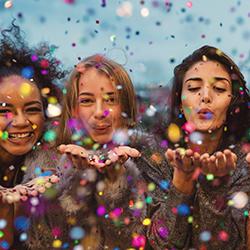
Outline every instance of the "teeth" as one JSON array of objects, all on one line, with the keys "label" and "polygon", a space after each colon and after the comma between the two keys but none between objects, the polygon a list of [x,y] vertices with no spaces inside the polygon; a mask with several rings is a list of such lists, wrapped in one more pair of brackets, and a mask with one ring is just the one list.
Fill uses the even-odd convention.
[{"label": "teeth", "polygon": [[10,136],[8,137],[13,138],[25,138],[31,136],[31,133],[13,133],[8,135]]}]

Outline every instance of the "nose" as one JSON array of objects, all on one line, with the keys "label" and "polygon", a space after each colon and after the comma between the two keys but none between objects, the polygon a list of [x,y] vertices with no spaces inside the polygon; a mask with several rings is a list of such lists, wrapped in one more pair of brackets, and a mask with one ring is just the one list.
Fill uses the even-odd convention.
[{"label": "nose", "polygon": [[19,113],[14,114],[12,121],[12,126],[19,127],[24,127],[30,124],[30,122],[27,116],[22,112],[17,112]]},{"label": "nose", "polygon": [[105,118],[105,113],[104,115],[105,107],[105,106],[103,102],[101,101],[97,101],[96,104],[94,116],[96,119],[101,119]]},{"label": "nose", "polygon": [[206,103],[211,103],[212,101],[211,93],[210,88],[211,87],[204,87],[203,91],[202,89],[201,98],[201,102],[205,103],[208,104]]}]

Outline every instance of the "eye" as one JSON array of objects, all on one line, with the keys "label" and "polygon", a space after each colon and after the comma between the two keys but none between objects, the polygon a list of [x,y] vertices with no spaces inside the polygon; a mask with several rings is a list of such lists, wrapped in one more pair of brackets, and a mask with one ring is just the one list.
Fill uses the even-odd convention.
[{"label": "eye", "polygon": [[226,91],[226,89],[221,87],[214,86],[214,89],[218,92],[222,93]]},{"label": "eye", "polygon": [[116,100],[115,97],[107,97],[109,98],[105,99],[105,102],[109,104],[114,104]]},{"label": "eye", "polygon": [[0,109],[0,114],[4,114],[11,113],[11,110],[5,109]]},{"label": "eye", "polygon": [[190,87],[189,89],[188,87],[188,91],[192,92],[196,92],[200,90],[200,87]]},{"label": "eye", "polygon": [[82,98],[84,99],[80,99],[79,102],[80,104],[85,105],[90,105],[95,102],[93,101],[95,100],[93,100],[89,98]]},{"label": "eye", "polygon": [[31,108],[27,108],[26,111],[27,112],[33,113],[42,112],[42,109],[38,107],[29,107]]}]

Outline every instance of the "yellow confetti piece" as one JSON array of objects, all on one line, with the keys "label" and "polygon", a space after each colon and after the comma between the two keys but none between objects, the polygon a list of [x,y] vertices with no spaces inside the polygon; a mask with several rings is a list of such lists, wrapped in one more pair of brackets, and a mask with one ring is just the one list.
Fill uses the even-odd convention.
[{"label": "yellow confetti piece", "polygon": [[31,93],[32,88],[31,84],[27,83],[23,83],[20,87],[20,88],[19,90],[21,95],[25,97],[30,95]]},{"label": "yellow confetti piece", "polygon": [[4,176],[3,179],[4,181],[8,181],[8,176]]},{"label": "yellow confetti piece", "polygon": [[74,217],[70,217],[67,219],[67,223],[71,225],[75,225],[76,223],[76,218]]},{"label": "yellow confetti piece", "polygon": [[52,246],[55,248],[60,248],[62,246],[62,242],[61,241],[57,239],[58,240],[54,240]]},{"label": "yellow confetti piece", "polygon": [[206,62],[207,60],[208,62],[208,59],[204,54],[202,57],[202,61]]},{"label": "yellow confetti piece", "polygon": [[151,220],[148,218],[147,218],[143,220],[142,224],[146,226],[150,225],[151,224]]},{"label": "yellow confetti piece", "polygon": [[32,128],[34,131],[37,127],[37,125],[35,124],[34,125],[33,123]]},{"label": "yellow confetti piece", "polygon": [[193,218],[194,217],[190,216],[188,218],[188,223],[193,223]]},{"label": "yellow confetti piece", "polygon": [[217,55],[221,56],[223,53],[221,50],[217,49],[216,52]]},{"label": "yellow confetti piece", "polygon": [[228,206],[233,206],[234,205],[234,201],[232,200],[230,200],[227,202]]},{"label": "yellow confetti piece", "polygon": [[48,103],[53,104],[57,104],[58,102],[56,97],[51,96],[51,97],[48,98]]},{"label": "yellow confetti piece", "polygon": [[148,191],[152,191],[155,190],[155,185],[152,181],[152,183],[149,183],[148,186]]},{"label": "yellow confetti piece", "polygon": [[3,133],[0,129],[0,139],[1,137],[2,139]]},{"label": "yellow confetti piece", "polygon": [[97,195],[102,196],[103,194],[103,192],[101,191],[97,193],[99,194]]},{"label": "yellow confetti piece", "polygon": [[22,166],[21,169],[21,171],[25,172],[26,170],[27,172],[27,167],[26,166]]},{"label": "yellow confetti piece", "polygon": [[143,207],[143,202],[141,201],[137,201],[135,204],[135,208],[138,209],[142,209]]},{"label": "yellow confetti piece", "polygon": [[167,135],[169,139],[170,140],[174,143],[178,142],[180,140],[181,134],[180,128],[175,124],[173,123],[171,123],[167,129]]}]

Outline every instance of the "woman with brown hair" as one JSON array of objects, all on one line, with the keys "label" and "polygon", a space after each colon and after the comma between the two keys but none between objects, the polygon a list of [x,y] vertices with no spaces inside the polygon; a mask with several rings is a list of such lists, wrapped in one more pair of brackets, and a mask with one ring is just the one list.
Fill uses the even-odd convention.
[{"label": "woman with brown hair", "polygon": [[[245,155],[241,150],[241,142],[247,141],[247,131],[249,124],[248,118],[249,114],[248,104],[250,99],[244,78],[235,63],[219,49],[207,45],[198,49],[175,68],[173,82],[171,111],[172,117],[168,132],[169,137],[175,144],[175,149],[168,149],[165,155],[170,165],[173,169],[172,185],[171,189],[175,189],[178,195],[174,196],[169,193],[168,199],[171,200],[175,199],[175,206],[169,207],[169,200],[161,202],[159,209],[153,214],[151,227],[148,234],[149,240],[154,249],[176,248],[183,249],[197,248],[202,249],[246,249],[246,227],[247,215],[243,212],[248,210],[248,198],[250,191],[250,171],[245,159]],[[171,130],[171,126],[176,128]]]}]

